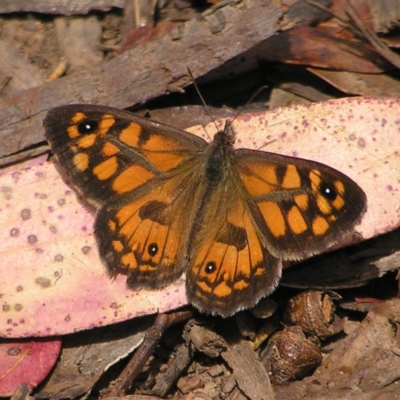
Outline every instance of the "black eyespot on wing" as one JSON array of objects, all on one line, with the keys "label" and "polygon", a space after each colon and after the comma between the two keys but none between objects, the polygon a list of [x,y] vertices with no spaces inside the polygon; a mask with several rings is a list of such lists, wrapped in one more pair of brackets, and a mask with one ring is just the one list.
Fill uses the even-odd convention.
[{"label": "black eyespot on wing", "polygon": [[323,197],[330,201],[334,201],[337,197],[338,194],[336,189],[334,185],[333,184],[329,182],[324,182],[326,183],[322,183],[319,189],[320,189],[320,192]]},{"label": "black eyespot on wing", "polygon": [[83,121],[78,124],[77,127],[78,132],[83,135],[92,133],[97,131],[99,124],[97,121],[93,121],[87,120],[88,121]]},{"label": "black eyespot on wing", "polygon": [[215,272],[216,268],[216,263],[212,261],[210,262],[208,262],[205,267],[205,271],[207,274],[211,274],[211,273]]},{"label": "black eyespot on wing", "polygon": [[159,248],[158,250],[158,246],[157,243],[151,243],[148,247],[148,253],[151,257],[155,257],[153,256],[157,255]]}]

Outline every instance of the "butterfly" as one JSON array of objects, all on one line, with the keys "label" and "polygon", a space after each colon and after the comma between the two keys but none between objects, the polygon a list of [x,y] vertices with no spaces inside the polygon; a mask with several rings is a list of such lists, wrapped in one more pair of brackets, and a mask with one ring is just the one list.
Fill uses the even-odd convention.
[{"label": "butterfly", "polygon": [[159,289],[173,282],[185,274],[187,296],[190,302],[202,312],[226,317],[252,306],[275,289],[281,276],[282,260],[301,260],[322,252],[336,243],[358,223],[366,209],[366,195],[356,183],[341,172],[317,162],[255,150],[234,148],[235,136],[231,123],[227,122],[223,131],[218,131],[210,143],[186,131],[136,116],[126,111],[103,106],[83,104],[62,106],[50,110],[44,120],[46,137],[58,161],[69,173],[77,190],[97,208],[94,230],[100,256],[111,275],[126,271],[128,286],[134,289]]}]

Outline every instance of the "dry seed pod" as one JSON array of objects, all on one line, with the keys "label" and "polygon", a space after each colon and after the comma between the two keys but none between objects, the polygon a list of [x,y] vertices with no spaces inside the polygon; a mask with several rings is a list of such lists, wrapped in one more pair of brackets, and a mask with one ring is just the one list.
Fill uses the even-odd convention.
[{"label": "dry seed pod", "polygon": [[339,324],[337,318],[335,322],[335,306],[332,299],[340,299],[339,295],[331,291],[323,291],[309,290],[301,293],[289,300],[283,319],[286,324],[291,325],[296,325],[301,327],[305,333],[318,336],[321,339],[325,339],[341,331],[341,324]]},{"label": "dry seed pod", "polygon": [[[256,341],[259,331],[256,327],[256,321],[261,319],[262,320],[269,320],[274,314],[278,307],[278,306],[274,301],[269,298],[263,298],[256,306],[249,310],[251,312],[240,312],[235,314],[236,320],[237,325],[242,335],[243,336],[249,338],[252,342]],[[274,331],[277,329],[275,327]]]},{"label": "dry seed pod", "polygon": [[270,317],[274,314],[278,307],[278,305],[271,299],[267,297],[266,297],[262,299],[249,311],[254,315],[254,317],[261,319],[265,319]]},{"label": "dry seed pod", "polygon": [[322,363],[322,356],[320,348],[305,337],[300,327],[287,327],[282,331],[278,332],[272,336],[266,348],[261,354],[261,360],[267,370],[270,374],[272,384],[279,384],[296,379],[300,379],[309,374]]}]

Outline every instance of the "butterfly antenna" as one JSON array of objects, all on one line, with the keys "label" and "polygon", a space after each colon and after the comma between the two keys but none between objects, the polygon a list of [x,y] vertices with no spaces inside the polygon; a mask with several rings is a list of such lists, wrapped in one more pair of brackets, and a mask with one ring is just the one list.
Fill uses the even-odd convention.
[{"label": "butterfly antenna", "polygon": [[255,93],[253,93],[249,99],[238,111],[229,124],[231,125],[239,116],[248,106],[260,93],[268,88],[267,84],[257,89]]},{"label": "butterfly antenna", "polygon": [[[255,93],[252,94],[252,95],[246,103],[246,104],[241,107],[236,114],[230,121],[226,120],[226,127],[230,127],[233,123],[246,108],[260,93],[268,88],[268,87],[269,86],[265,85],[257,89]],[[213,117],[212,116],[210,111],[200,91],[193,75],[189,67],[187,67],[188,73],[192,80],[194,86],[205,108],[208,115],[216,128],[216,131],[218,131],[218,128]]]},{"label": "butterfly antenna", "polygon": [[215,120],[212,115],[209,108],[206,103],[201,93],[193,75],[189,67],[187,67],[188,73],[192,80],[192,82],[200,98],[202,103],[206,110],[206,112],[210,118],[216,129],[217,132],[218,130],[218,128],[216,124]]}]

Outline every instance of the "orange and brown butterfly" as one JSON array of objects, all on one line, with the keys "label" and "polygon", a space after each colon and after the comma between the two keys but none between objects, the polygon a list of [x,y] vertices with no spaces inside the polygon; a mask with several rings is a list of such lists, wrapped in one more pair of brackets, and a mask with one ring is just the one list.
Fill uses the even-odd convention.
[{"label": "orange and brown butterfly", "polygon": [[317,162],[249,149],[234,149],[235,138],[231,124],[227,123],[224,130],[216,133],[212,142],[208,143],[199,137],[179,129],[139,117],[125,111],[97,105],[66,105],[49,110],[44,122],[46,137],[60,164],[68,170],[77,188],[97,209],[94,231],[100,254],[111,275],[126,269],[128,286],[132,288],[160,289],[185,274],[187,295],[190,302],[203,312],[225,317],[252,306],[275,289],[280,278],[283,260],[300,260],[322,252],[337,242],[356,225],[366,208],[366,197],[362,189],[351,179],[337,170]]}]

